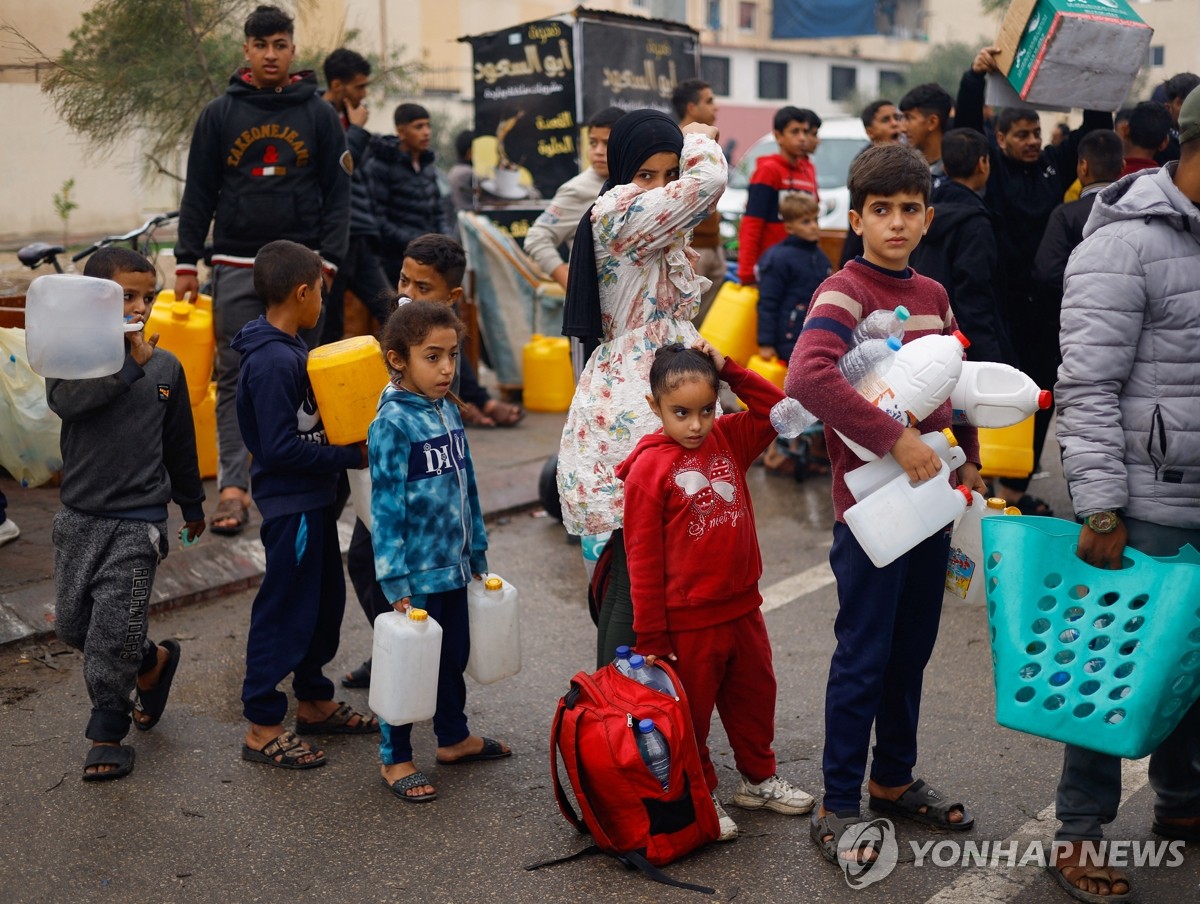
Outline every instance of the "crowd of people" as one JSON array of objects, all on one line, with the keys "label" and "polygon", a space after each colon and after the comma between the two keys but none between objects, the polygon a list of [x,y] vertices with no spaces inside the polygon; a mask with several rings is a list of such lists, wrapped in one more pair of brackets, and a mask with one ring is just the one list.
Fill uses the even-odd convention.
[{"label": "crowd of people", "polygon": [[[1141,102],[1119,118],[1094,110],[1043,148],[1039,113],[1022,105],[987,114],[983,87],[997,48],[982,49],[952,97],[935,83],[868,105],[861,115],[871,141],[849,170],[850,234],[837,273],[820,247],[814,150],[822,120],[812,111],[786,105],[773,118],[779,153],[759,159],[742,219],[738,277],[759,288],[758,354],[788,362],[783,392],[700,339],[695,325],[726,269],[713,218],[728,177],[711,86],[694,79],[677,86],[674,114],[604,109],[589,120],[589,169],[563,185],[528,235],[527,251],[566,291],[563,332],[573,340],[579,379],[559,445],[558,480],[565,529],[604,546],[589,581],[599,609],[596,660],[603,667],[621,644],[672,663],[684,686],[722,841],[739,833],[722,803],[706,740],[714,709],[728,731],[739,776],[733,805],[811,817],[810,837],[826,860],[870,863],[879,848],[842,842],[862,818],[863,779],[872,811],[955,832],[976,825],[968,804],[915,774],[922,677],[938,633],[950,533],[940,530],[885,568],[876,568],[842,518],[852,501],[844,475],[861,463],[850,442],[895,459],[914,481],[937,476],[943,463],[919,436],[951,425],[949,403],[907,428],[860,397],[836,368],[859,321],[876,311],[908,308],[905,339],[964,330],[972,358],[1014,364],[1057,394],[1057,430],[1085,562],[1118,568],[1126,545],[1159,556],[1200,541],[1197,348],[1200,341],[1200,78],[1185,73],[1164,84],[1165,103]],[[428,111],[406,102],[395,109],[395,137],[366,133],[367,61],[344,48],[329,55],[323,94],[312,73],[291,74],[293,20],[275,7],[259,7],[245,22],[247,64],[197,121],[181,211],[175,295],[194,294],[210,225],[218,374],[219,500],[211,530],[240,532],[255,493],[267,566],[251,612],[243,689],[243,759],[271,767],[306,770],[328,762],[314,735],[380,734],[382,782],[404,803],[436,800],[437,786],[414,762],[410,725],[389,725],[338,700],[325,669],[336,654],[346,597],[335,523],[346,500],[346,470],[370,468],[372,529],[357,520],[347,566],[365,616],[424,608],[443,626],[434,729],[440,766],[505,759],[509,745],[470,731],[466,714],[467,586],[486,573],[488,546],[463,419],[515,424],[521,410],[486,395],[462,353],[465,327],[456,313],[467,261],[449,229],[433,168]],[[63,509],[55,519],[57,622],[62,639],[83,650],[90,703],[84,781],[122,779],[135,767],[128,729],[152,730],[163,715],[181,654],[178,642],[149,640],[146,611],[156,567],[168,550],[167,503],[181,507],[185,543],[207,529],[186,382],[177,358],[134,331],[120,373],[96,380],[47,381],[48,404],[63,419]],[[758,584],[763,570],[745,473],[774,441],[769,412],[787,393],[824,422],[834,508],[832,562],[839,602],[826,696],[820,800],[778,774],[773,746],[776,686]],[[328,445],[305,366],[310,346],[341,335],[340,298],[349,289],[376,315],[389,378],[366,444]],[[1150,758],[1156,834],[1200,840],[1200,703]],[[1098,841],[1120,802],[1120,760],[1068,744],[1057,799],[1060,842]],[[134,251],[106,248],[90,257],[86,272],[122,286],[126,320],[145,322],[156,290],[154,267]],[[1081,900],[1123,900],[1131,888],[1125,873],[1065,844],[1051,868],[1063,890]],[[1020,479],[985,486],[974,428],[954,427],[965,456],[955,482],[1004,497],[1030,515],[1051,513]],[[746,404],[746,412],[721,413],[721,381]],[[370,685],[370,660],[341,679],[348,688]],[[288,676],[295,701],[295,728],[285,727]],[[1046,440],[1049,412],[1035,433],[1035,454]]]}]

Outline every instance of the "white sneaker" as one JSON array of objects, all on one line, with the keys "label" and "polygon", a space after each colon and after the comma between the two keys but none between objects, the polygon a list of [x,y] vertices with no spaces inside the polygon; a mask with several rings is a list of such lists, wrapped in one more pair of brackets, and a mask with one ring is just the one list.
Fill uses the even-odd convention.
[{"label": "white sneaker", "polygon": [[20,535],[20,531],[13,519],[8,519],[0,524],[0,547],[17,539]]},{"label": "white sneaker", "polygon": [[815,801],[813,796],[794,786],[789,782],[776,774],[758,784],[751,784],[743,776],[737,792],[731,797],[731,803],[742,808],[751,809],[765,808],[786,815],[797,815],[808,813],[814,805]]},{"label": "white sneaker", "polygon": [[711,797],[719,819],[719,825],[720,833],[717,840],[720,842],[726,842],[736,840],[739,834],[739,830],[737,825],[728,814],[717,797],[714,792]]}]

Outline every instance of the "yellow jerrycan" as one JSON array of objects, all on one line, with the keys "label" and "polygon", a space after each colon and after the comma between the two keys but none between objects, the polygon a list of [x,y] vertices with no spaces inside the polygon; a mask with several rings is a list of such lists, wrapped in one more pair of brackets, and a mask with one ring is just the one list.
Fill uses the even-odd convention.
[{"label": "yellow jerrycan", "polygon": [[980,474],[987,477],[1000,477],[1021,478],[1028,477],[1032,472],[1034,464],[1033,449],[1034,417],[1030,417],[1016,425],[1000,428],[982,428],[978,430],[981,464]]},{"label": "yellow jerrycan", "polygon": [[379,395],[390,380],[378,341],[372,336],[360,336],[345,339],[315,348],[309,353],[307,369],[328,442],[332,445],[349,445],[366,441],[369,427],[375,416]]},{"label": "yellow jerrycan", "polygon": [[204,384],[204,394],[200,403],[192,406],[191,411],[194,423],[196,447],[201,479],[216,479],[218,468],[218,453],[216,423],[216,381],[211,381]]},{"label": "yellow jerrycan", "polygon": [[527,410],[542,412],[564,412],[569,409],[574,393],[574,380],[570,357],[570,343],[566,337],[549,337],[534,333],[523,349],[523,404]]},{"label": "yellow jerrycan", "polygon": [[782,390],[787,374],[787,363],[777,357],[767,360],[756,353],[750,356],[747,368],[761,376]]},{"label": "yellow jerrycan", "polygon": [[160,336],[158,346],[171,352],[180,360],[188,383],[190,403],[193,407],[203,404],[213,372],[215,345],[211,301],[208,297],[207,308],[189,301],[175,301],[173,292],[163,291],[158,294],[144,329],[144,335],[148,338],[156,333]]},{"label": "yellow jerrycan", "polygon": [[[211,315],[213,312],[213,300],[211,296],[200,292],[195,299],[183,299],[193,301],[198,309],[206,311]],[[173,304],[178,300],[175,295],[173,290],[165,289],[160,291],[156,297],[155,304],[158,305],[169,306]]]},{"label": "yellow jerrycan", "polygon": [[700,335],[724,355],[745,367],[757,350],[757,309],[758,287],[741,285],[727,280],[721,287],[707,315],[699,328]]}]

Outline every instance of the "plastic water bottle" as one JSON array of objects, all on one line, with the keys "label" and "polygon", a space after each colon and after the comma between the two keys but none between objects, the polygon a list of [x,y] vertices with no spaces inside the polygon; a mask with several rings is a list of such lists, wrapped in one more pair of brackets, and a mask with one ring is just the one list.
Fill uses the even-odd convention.
[{"label": "plastic water bottle", "polygon": [[899,353],[902,347],[901,339],[889,336],[887,339],[869,339],[848,350],[838,361],[838,368],[849,383],[861,392],[861,386],[874,374],[881,373],[892,361],[895,355]]},{"label": "plastic water bottle", "polygon": [[1051,391],[1040,389],[1033,380],[1020,370],[1002,363],[964,361],[960,377],[950,396],[955,424],[966,424],[987,428],[1003,428],[1020,423],[1039,410],[1048,409],[1052,403]]},{"label": "plastic water bottle", "polygon": [[[861,501],[902,473],[903,469],[890,453],[881,458],[867,463],[847,472],[845,476],[846,485],[856,501]],[[941,431],[936,431],[922,435],[920,439],[937,453],[953,470],[965,463],[966,458],[951,429],[947,428]]]},{"label": "plastic water bottle", "polygon": [[669,749],[661,732],[657,729],[652,719],[641,719],[636,726],[636,737],[639,751],[648,768],[662,786],[663,790],[668,790],[670,772],[670,758]]},{"label": "plastic water bottle", "polygon": [[643,656],[634,652],[629,659],[630,672],[629,676],[640,683],[655,690],[659,691],[673,698],[678,698],[671,680],[664,671],[656,666],[648,666]]},{"label": "plastic water bottle", "polygon": [[630,647],[626,645],[619,645],[616,649],[613,664],[620,673],[629,677],[631,670],[629,661],[632,655]]},{"label": "plastic water bottle", "polygon": [[873,312],[861,321],[855,328],[851,337],[850,346],[854,347],[869,339],[887,339],[891,337],[902,339],[905,329],[905,324],[911,315],[905,306],[901,305],[893,310],[882,309]]},{"label": "plastic water bottle", "polygon": [[876,568],[882,568],[955,520],[965,511],[972,497],[969,489],[964,485],[952,486],[949,482],[950,465],[943,461],[941,470],[933,477],[912,485],[906,473],[902,474],[875,492],[846,510],[843,519]]},{"label": "plastic water bottle", "polygon": [[769,415],[771,424],[780,437],[787,439],[795,438],[817,422],[817,418],[804,408],[795,398],[785,397],[773,406]]}]

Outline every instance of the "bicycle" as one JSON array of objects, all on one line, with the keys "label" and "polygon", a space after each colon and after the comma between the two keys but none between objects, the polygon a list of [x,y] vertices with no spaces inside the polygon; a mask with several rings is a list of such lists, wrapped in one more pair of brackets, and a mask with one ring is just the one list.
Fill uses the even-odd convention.
[{"label": "bicycle", "polygon": [[22,247],[16,254],[22,264],[31,269],[36,269],[46,263],[52,264],[57,273],[73,272],[75,264],[102,248],[111,245],[127,244],[130,248],[140,253],[156,265],[160,245],[154,240],[155,232],[163,226],[178,220],[179,210],[153,216],[136,229],[122,235],[112,235],[104,237],[71,257],[67,270],[59,263],[58,256],[67,252],[64,246],[38,242]]}]

